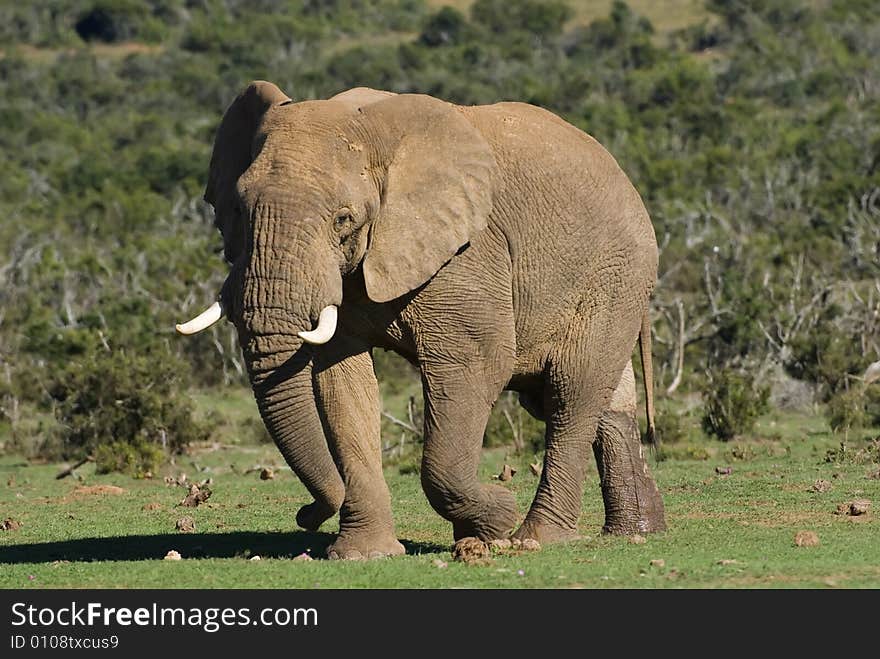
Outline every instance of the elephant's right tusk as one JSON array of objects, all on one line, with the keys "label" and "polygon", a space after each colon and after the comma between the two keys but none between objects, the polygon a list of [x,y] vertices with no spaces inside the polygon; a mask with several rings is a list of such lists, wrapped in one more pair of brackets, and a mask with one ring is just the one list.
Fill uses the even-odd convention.
[{"label": "elephant's right tusk", "polygon": [[191,320],[185,323],[176,325],[176,329],[180,334],[189,335],[197,333],[207,328],[215,323],[222,318],[223,314],[222,308],[219,302],[215,302],[206,310]]},{"label": "elephant's right tusk", "polygon": [[332,305],[324,308],[320,313],[318,321],[318,325],[314,330],[299,332],[298,335],[306,342],[312,344],[319,345],[327,343],[333,336],[335,332],[337,323],[337,307]]}]

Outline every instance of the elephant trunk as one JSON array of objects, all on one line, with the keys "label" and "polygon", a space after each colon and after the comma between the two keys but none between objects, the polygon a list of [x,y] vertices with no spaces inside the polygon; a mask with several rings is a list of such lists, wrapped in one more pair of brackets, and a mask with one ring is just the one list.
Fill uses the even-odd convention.
[{"label": "elephant trunk", "polygon": [[312,362],[310,349],[297,349],[292,339],[290,346],[269,356],[248,356],[248,365],[254,393],[260,413],[269,433],[287,462],[315,499],[314,503],[302,508],[297,516],[298,525],[309,530],[315,530],[341,507],[345,494],[343,482],[328,449],[322,425],[316,406],[312,380]]},{"label": "elephant trunk", "polygon": [[[321,252],[320,234],[315,230],[293,237],[276,221],[279,215],[270,209],[258,209],[255,215],[255,238],[250,259],[242,263],[238,281],[225,289],[233,312],[258,408],[269,433],[288,463],[315,499],[315,503],[301,509],[297,517],[299,525],[312,531],[339,510],[344,498],[344,484],[329,450],[316,404],[312,375],[314,349],[309,343],[308,338],[329,340],[335,325],[335,305],[341,304],[341,276],[337,266]],[[324,321],[331,315],[334,327],[330,329]],[[310,275],[302,274],[307,268],[307,264],[313,265]]]}]

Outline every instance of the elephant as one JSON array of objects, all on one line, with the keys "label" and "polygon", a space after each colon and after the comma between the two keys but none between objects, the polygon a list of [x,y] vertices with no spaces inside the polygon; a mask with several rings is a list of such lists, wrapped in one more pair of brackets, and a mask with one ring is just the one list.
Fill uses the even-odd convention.
[{"label": "elephant", "polygon": [[[600,472],[607,532],[629,534],[665,529],[663,502],[644,457],[636,418],[636,388],[631,359],[637,340],[641,345],[649,435],[653,433],[649,300],[656,283],[659,249],[643,200],[612,156],[594,139],[547,110],[515,101],[466,108],[429,96],[356,88],[324,100],[294,101],[271,82],[254,81],[230,104],[216,132],[204,198],[213,207],[230,270],[214,305],[177,329],[188,335],[224,317],[235,325],[260,415],[281,453],[315,500],[297,511],[297,524],[311,531],[339,512],[339,532],[327,551],[329,558],[369,558],[405,553],[396,535],[381,461],[379,392],[371,358],[374,348],[394,351],[419,368],[424,398],[424,439],[420,476],[423,490],[433,509],[451,523],[454,539],[532,539],[544,544],[576,537],[591,446]],[[546,423],[544,464],[533,503],[522,519],[509,488],[479,482],[478,469],[485,427],[493,404],[503,390],[516,391],[525,410]]]}]

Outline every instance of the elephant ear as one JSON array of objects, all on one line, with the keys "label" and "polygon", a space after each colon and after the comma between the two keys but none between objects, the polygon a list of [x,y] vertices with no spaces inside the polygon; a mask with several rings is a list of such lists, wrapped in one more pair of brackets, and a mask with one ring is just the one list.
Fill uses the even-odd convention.
[{"label": "elephant ear", "polygon": [[399,95],[361,109],[367,120],[373,122],[378,133],[387,136],[388,151],[383,158],[387,167],[382,186],[380,206],[371,227],[369,246],[363,264],[363,269],[367,293],[374,302],[384,302],[398,297],[422,285],[485,227],[492,209],[493,186],[496,164],[488,143],[455,106],[425,95]]},{"label": "elephant ear", "polygon": [[253,158],[252,150],[254,139],[264,115],[270,107],[292,101],[275,84],[264,81],[253,81],[236,98],[224,114],[216,134],[204,199],[214,207],[218,224],[222,230],[234,214],[236,206],[236,184],[239,178],[249,167]]}]

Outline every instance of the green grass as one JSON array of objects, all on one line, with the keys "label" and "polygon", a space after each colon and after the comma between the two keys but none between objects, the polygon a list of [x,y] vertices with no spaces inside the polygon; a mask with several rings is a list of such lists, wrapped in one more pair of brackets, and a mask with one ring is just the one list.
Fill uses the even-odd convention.
[{"label": "green grass", "polygon": [[[166,474],[187,473],[192,480],[212,478],[213,497],[196,509],[175,507],[185,494],[183,488],[165,485],[160,474],[151,480],[136,480],[120,475],[95,476],[91,465],[78,470],[78,479],[54,480],[60,465],[30,463],[11,456],[0,459],[0,519],[12,518],[23,524],[18,530],[0,531],[0,588],[98,587],[103,588],[171,587],[416,588],[593,588],[880,587],[880,524],[877,520],[880,480],[866,478],[878,465],[849,459],[841,465],[824,461],[826,451],[840,445],[816,417],[775,415],[762,420],[755,439],[724,444],[703,440],[709,459],[667,459],[652,466],[666,501],[668,532],[649,536],[645,545],[601,535],[602,507],[596,470],[589,473],[580,528],[583,539],[537,552],[496,556],[490,566],[464,565],[450,561],[451,528],[428,507],[416,474],[403,474],[393,465],[387,471],[398,534],[408,549],[405,557],[369,562],[292,562],[291,558],[305,551],[319,558],[333,534],[298,531],[293,514],[309,497],[290,471],[282,468],[274,480],[261,481],[254,467],[281,464],[281,457],[271,445],[204,447],[166,467]],[[480,477],[487,482],[506,459],[521,468],[509,485],[525,511],[537,482],[524,463],[497,450],[485,453]],[[837,504],[857,497],[873,500],[874,512],[858,518],[833,514]],[[796,547],[792,541],[798,530],[814,530],[822,540],[819,547]],[[126,490],[120,494],[77,494],[78,486],[115,485]],[[195,533],[177,533],[174,522],[186,514],[196,519]],[[825,494],[808,491],[818,477],[833,482],[833,489]],[[172,548],[185,557],[178,562],[160,560]],[[848,457],[868,441],[850,439]],[[733,466],[731,476],[716,475],[716,466]],[[664,559],[664,567],[651,567],[653,559]],[[143,509],[147,503],[159,504],[158,510]],[[246,560],[257,553],[262,561]]]}]

